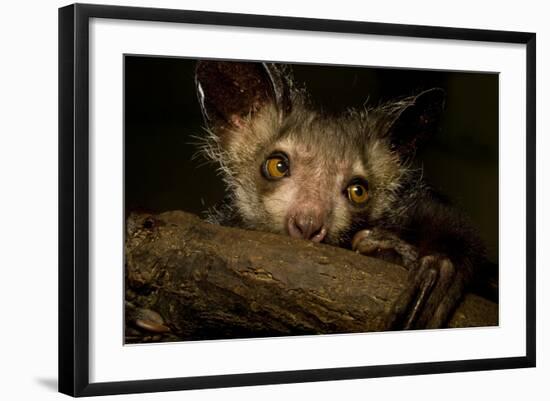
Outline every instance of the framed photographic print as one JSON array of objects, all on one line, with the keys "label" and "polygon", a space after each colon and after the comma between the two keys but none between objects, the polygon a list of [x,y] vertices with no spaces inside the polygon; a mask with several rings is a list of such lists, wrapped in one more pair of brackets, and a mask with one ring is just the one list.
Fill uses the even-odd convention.
[{"label": "framed photographic print", "polygon": [[535,33],[529,33],[80,4],[59,9],[59,185],[59,391],[75,396],[83,396],[528,367],[535,366]]}]

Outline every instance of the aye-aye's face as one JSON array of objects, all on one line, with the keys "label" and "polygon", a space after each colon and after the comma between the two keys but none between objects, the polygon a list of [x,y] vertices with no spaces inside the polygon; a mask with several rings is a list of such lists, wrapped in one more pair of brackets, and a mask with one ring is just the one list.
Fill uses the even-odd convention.
[{"label": "aye-aye's face", "polygon": [[226,180],[234,196],[234,205],[248,228],[278,233],[314,241],[340,245],[348,244],[354,231],[383,214],[391,205],[394,200],[392,196],[399,186],[400,169],[399,158],[391,152],[387,143],[382,137],[368,131],[368,125],[356,117],[326,118],[312,112],[298,111],[281,122],[275,111],[267,109],[234,131],[225,145],[225,166]]},{"label": "aye-aye's face", "polygon": [[215,61],[204,60],[197,63],[196,78],[198,98],[210,132],[204,149],[208,157],[219,162],[235,213],[247,228],[284,234],[309,240],[347,246],[354,232],[378,223],[389,215],[398,215],[407,202],[399,196],[402,185],[410,179],[410,170],[402,160],[408,160],[421,142],[436,130],[444,102],[444,91],[436,88],[368,110],[351,111],[336,117],[310,110],[305,93],[294,84],[287,70],[277,64]]}]

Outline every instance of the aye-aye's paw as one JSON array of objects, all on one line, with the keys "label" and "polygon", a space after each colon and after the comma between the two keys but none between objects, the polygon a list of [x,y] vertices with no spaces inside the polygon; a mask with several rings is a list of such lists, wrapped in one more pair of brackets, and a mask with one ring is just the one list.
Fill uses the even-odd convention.
[{"label": "aye-aye's paw", "polygon": [[409,270],[413,268],[418,258],[418,252],[416,248],[398,237],[394,234],[388,231],[374,228],[375,229],[365,229],[356,233],[352,241],[352,249],[361,254],[374,257],[404,266]]},{"label": "aye-aye's paw", "polygon": [[443,328],[448,321],[462,297],[465,284],[464,276],[449,259],[443,255],[429,255],[421,258],[415,268],[409,271],[409,279],[408,286],[396,301],[390,314],[388,326],[393,329],[406,329]]},{"label": "aye-aye's paw", "polygon": [[402,240],[392,233],[381,229],[364,229],[355,235],[352,242],[352,249],[362,254],[386,260],[406,267],[410,273],[406,288],[396,301],[388,316],[388,329],[407,329],[440,328],[446,324],[462,297],[466,281],[464,272],[457,268],[447,256],[436,254],[419,257],[417,248]]}]

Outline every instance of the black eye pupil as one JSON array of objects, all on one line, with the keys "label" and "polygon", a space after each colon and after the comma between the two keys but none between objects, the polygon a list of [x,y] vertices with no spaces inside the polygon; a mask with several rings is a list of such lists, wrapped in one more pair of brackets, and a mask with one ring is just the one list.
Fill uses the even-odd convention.
[{"label": "black eye pupil", "polygon": [[281,173],[285,173],[287,171],[287,167],[285,162],[281,160],[281,161],[278,162],[276,166],[277,170]]},{"label": "black eye pupil", "polygon": [[353,188],[354,193],[358,196],[362,196],[364,191],[362,187],[357,185]]}]

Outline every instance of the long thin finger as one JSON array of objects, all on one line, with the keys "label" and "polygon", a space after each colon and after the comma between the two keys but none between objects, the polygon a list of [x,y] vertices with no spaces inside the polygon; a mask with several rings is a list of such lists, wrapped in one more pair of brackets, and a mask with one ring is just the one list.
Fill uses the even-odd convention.
[{"label": "long thin finger", "polygon": [[436,282],[437,278],[437,270],[428,270],[421,286],[420,291],[414,306],[410,314],[404,327],[407,330],[412,328],[417,318],[421,311],[423,306],[429,297],[431,293],[433,287]]}]

